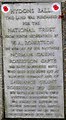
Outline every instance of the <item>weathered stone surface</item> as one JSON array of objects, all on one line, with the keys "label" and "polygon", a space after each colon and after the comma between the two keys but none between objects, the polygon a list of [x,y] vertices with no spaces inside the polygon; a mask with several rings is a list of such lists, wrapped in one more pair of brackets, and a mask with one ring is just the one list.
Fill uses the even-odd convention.
[{"label": "weathered stone surface", "polygon": [[1,120],[2,116],[2,109],[3,111],[2,106],[2,46],[1,42],[2,44],[1,37],[1,6],[0,8],[0,120]]},{"label": "weathered stone surface", "polygon": [[[63,44],[64,56],[64,60],[65,58],[64,63],[64,75],[65,77],[63,78],[66,78],[66,70],[65,72],[66,68],[66,61],[65,63],[66,59],[66,20],[63,20]],[[0,89],[0,120],[1,120],[2,116],[2,108],[3,110],[2,105],[2,85],[1,87],[2,83],[2,74],[0,74],[1,78],[0,76],[0,84],[1,82]],[[65,115],[66,113],[66,79],[63,80],[65,80],[64,84],[65,88]],[[2,61],[0,64],[0,71],[2,68]],[[2,55],[2,51],[1,53],[2,50],[2,47],[1,47],[0,48],[0,52]],[[63,4],[63,9],[65,6],[63,2]],[[64,1],[66,0],[62,0],[62,2]],[[8,1],[13,1],[11,0],[10,0]],[[0,59],[2,60],[1,57]],[[12,0],[14,1],[16,0]],[[1,42],[1,38],[0,41]],[[0,47],[1,45],[0,43]],[[57,0],[55,0],[55,1],[56,1]],[[1,25],[1,24],[0,23],[0,25]],[[1,72],[2,72],[2,71],[1,70]]]},{"label": "weathered stone surface", "polygon": [[3,2],[65,2],[66,0],[0,0]]},{"label": "weathered stone surface", "polygon": [[[58,5],[57,9],[54,10],[53,5],[55,4],[49,3],[28,3],[20,4],[22,3],[16,4],[7,4],[10,9],[9,13],[4,13],[4,11],[2,11],[2,26],[3,46],[3,56],[4,72],[4,76],[5,106],[5,117],[8,118],[59,118],[64,118],[64,106],[63,79],[63,65],[62,44],[62,34],[61,19],[58,19],[58,17],[61,13],[61,3],[56,4]],[[43,97],[43,101],[47,102],[43,108],[40,106],[45,104],[42,102],[42,98],[40,98]],[[56,66],[52,68],[48,66]],[[45,66],[44,68],[41,66]],[[22,96],[24,97],[26,98],[22,98]],[[36,68],[33,67],[36,66]],[[37,67],[40,66],[42,67]],[[19,94],[19,99],[18,97]],[[51,101],[51,106],[50,104]]]}]

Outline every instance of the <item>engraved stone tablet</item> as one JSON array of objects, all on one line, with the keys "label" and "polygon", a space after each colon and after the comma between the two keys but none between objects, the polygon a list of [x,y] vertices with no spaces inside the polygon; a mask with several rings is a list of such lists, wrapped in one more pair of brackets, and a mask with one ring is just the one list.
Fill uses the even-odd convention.
[{"label": "engraved stone tablet", "polygon": [[4,95],[5,101],[5,118],[64,118],[64,97],[63,76],[63,63],[62,42],[62,30],[61,19],[59,19],[59,15],[61,15],[61,3],[18,3],[13,4],[4,4],[1,6],[2,14],[1,13],[2,19],[2,26],[3,46],[3,65],[4,85],[4,91],[5,97]]}]

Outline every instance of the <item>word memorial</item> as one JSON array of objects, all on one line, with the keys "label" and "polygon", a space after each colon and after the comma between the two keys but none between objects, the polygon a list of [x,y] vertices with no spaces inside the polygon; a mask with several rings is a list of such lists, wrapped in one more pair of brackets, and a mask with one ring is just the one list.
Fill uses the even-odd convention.
[{"label": "word memorial", "polygon": [[2,26],[3,46],[3,67],[4,85],[4,89],[5,109],[5,118],[64,118],[64,95],[63,74],[63,63],[62,42],[62,28],[61,19],[58,19],[58,16],[61,15],[61,4],[60,2],[58,3],[18,3],[13,4],[13,3],[6,4],[2,4],[1,7]]}]

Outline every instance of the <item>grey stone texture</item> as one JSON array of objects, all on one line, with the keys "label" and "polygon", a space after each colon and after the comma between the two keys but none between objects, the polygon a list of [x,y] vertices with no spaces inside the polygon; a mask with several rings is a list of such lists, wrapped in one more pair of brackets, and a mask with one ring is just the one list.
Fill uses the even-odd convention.
[{"label": "grey stone texture", "polygon": [[[2,42],[1,29],[1,9],[0,11],[0,120],[3,118],[3,110],[4,110],[3,103],[3,88],[4,90],[2,83],[3,83],[2,72]],[[64,60],[63,58],[64,66],[64,89],[65,93],[64,91],[65,101],[65,109],[64,107],[65,111],[65,119],[66,117],[66,14],[65,16],[62,20],[63,34],[63,48]],[[2,2],[39,2],[37,1],[43,2],[41,1],[46,2],[49,0],[1,0],[0,0]],[[66,6],[65,2],[64,4],[65,0],[50,0],[48,1],[52,2],[51,1],[55,2],[59,1],[63,2],[62,5],[62,11],[64,9],[66,12]],[[1,2],[0,4],[1,6]],[[3,120],[4,120],[5,119],[3,119]],[[19,118],[19,120],[20,120],[20,119]]]},{"label": "grey stone texture", "polygon": [[2,109],[3,111],[2,104],[2,50],[1,37],[2,37],[1,34],[1,10],[0,12],[0,120],[1,120],[2,116]]},{"label": "grey stone texture", "polygon": [[49,2],[47,1],[52,2],[65,2],[65,0],[0,0],[0,1],[5,2]]}]

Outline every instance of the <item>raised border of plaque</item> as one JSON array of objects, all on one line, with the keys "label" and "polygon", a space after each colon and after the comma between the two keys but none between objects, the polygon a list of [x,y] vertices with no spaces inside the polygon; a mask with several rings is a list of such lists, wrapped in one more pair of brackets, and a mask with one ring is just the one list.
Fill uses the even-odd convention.
[{"label": "raised border of plaque", "polygon": [[[9,4],[9,3],[8,2],[8,4]],[[11,117],[11,119],[12,119],[12,118]],[[17,118],[16,117],[16,119],[17,119]]]}]

